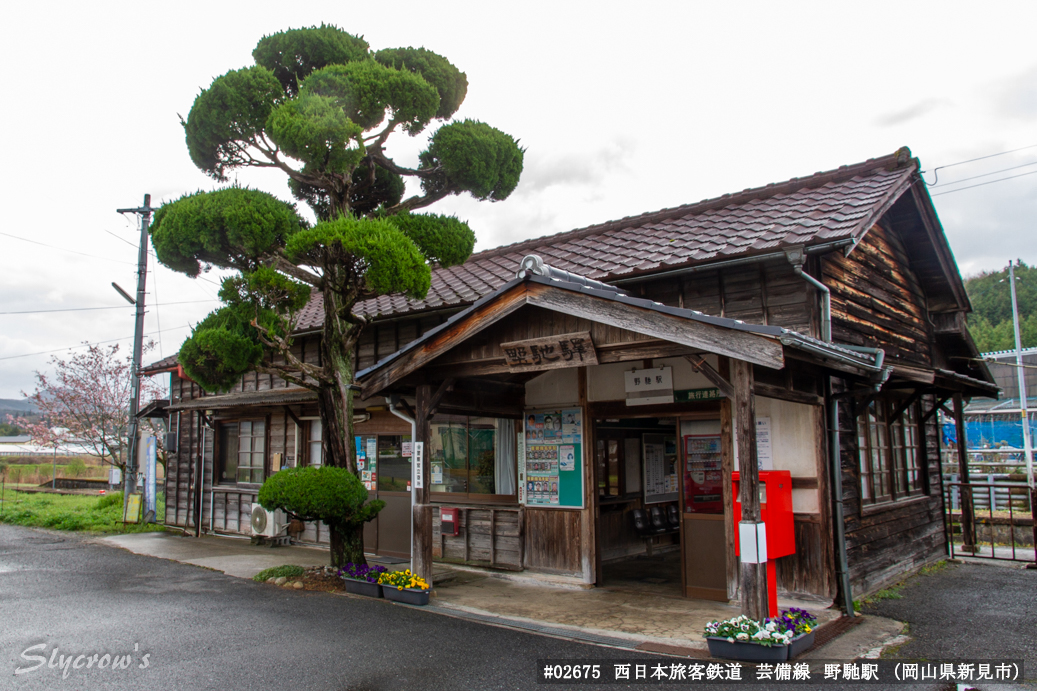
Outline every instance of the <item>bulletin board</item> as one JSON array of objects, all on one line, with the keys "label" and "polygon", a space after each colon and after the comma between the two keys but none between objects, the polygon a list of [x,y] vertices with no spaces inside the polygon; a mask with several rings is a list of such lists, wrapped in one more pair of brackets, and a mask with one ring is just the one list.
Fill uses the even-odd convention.
[{"label": "bulletin board", "polygon": [[676,437],[662,434],[644,434],[643,439],[643,461],[644,475],[643,484],[644,500],[646,504],[677,501],[679,489]]},{"label": "bulletin board", "polygon": [[524,431],[520,438],[518,453],[520,461],[519,472],[520,502],[528,506],[555,508],[583,508],[584,491],[583,476],[583,437],[582,410],[578,408],[548,410],[526,410],[523,415]]}]

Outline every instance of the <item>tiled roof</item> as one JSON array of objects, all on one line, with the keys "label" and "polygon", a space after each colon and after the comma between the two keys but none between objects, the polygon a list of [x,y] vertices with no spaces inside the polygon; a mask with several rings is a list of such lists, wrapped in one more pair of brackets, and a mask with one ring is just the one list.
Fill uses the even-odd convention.
[{"label": "tiled roof", "polygon": [[[787,246],[817,244],[861,236],[908,186],[919,165],[905,148],[887,157],[687,205],[530,240],[476,253],[464,265],[433,270],[431,289],[425,300],[410,300],[400,294],[381,296],[356,304],[355,312],[375,318],[470,304],[514,278],[522,257],[537,253],[548,265],[603,282],[697,264],[768,252]],[[323,308],[319,295],[302,311],[299,327],[302,331],[321,327]]]},{"label": "tiled roof", "polygon": [[178,353],[177,353],[142,367],[141,373],[145,375],[149,375],[176,369],[178,364]]}]

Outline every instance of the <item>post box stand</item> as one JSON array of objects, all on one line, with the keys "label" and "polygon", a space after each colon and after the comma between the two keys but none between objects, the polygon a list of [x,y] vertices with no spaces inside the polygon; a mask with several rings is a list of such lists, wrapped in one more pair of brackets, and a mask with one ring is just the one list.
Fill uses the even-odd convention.
[{"label": "post box stand", "polygon": [[[792,487],[790,470],[768,470],[759,472],[761,492],[761,519],[765,526],[766,537],[768,607],[768,616],[774,617],[778,616],[775,559],[795,553],[794,522],[792,508]],[[732,476],[733,512],[735,543],[735,555],[740,555],[739,525],[742,515],[740,496],[739,471],[733,471]]]}]

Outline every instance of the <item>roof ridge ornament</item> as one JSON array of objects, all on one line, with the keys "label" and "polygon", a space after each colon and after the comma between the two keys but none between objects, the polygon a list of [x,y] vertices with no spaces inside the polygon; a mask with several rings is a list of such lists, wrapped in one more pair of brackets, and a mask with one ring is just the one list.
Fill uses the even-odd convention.
[{"label": "roof ridge ornament", "polygon": [[539,255],[527,255],[521,260],[519,269],[516,274],[516,279],[524,279],[531,275],[535,275],[562,282],[580,285],[587,289],[605,291],[622,295],[626,295],[618,287],[567,271],[546,265]]}]

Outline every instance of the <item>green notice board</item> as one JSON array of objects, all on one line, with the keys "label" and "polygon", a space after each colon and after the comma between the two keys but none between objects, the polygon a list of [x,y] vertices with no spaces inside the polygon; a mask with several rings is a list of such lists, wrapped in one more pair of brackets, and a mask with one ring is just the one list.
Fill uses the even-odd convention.
[{"label": "green notice board", "polygon": [[579,408],[526,411],[523,416],[524,430],[519,443],[519,471],[520,501],[527,506],[562,508],[582,508],[584,504],[583,465],[583,435],[582,412]]}]

